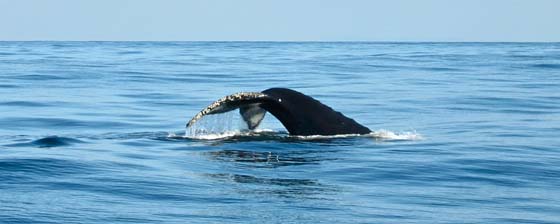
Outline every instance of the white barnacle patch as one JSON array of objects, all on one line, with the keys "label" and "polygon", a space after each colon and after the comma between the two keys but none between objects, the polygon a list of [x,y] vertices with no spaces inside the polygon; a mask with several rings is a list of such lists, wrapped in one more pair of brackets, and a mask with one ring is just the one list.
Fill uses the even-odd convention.
[{"label": "white barnacle patch", "polygon": [[257,92],[240,92],[230,95],[226,96],[214,102],[202,110],[198,113],[187,123],[187,127],[191,126],[199,120],[206,115],[213,114],[224,113],[236,109],[245,104],[253,100],[267,97],[267,95],[263,93]]}]

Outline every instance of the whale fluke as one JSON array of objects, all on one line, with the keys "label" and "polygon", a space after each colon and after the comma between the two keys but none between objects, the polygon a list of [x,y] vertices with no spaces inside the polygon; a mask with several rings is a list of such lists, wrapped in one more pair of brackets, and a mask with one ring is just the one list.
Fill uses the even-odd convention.
[{"label": "whale fluke", "polygon": [[187,123],[187,127],[191,126],[205,115],[222,113],[237,109],[240,109],[240,113],[250,130],[255,129],[260,123],[264,117],[266,112],[270,113],[274,116],[281,122],[291,135],[326,135],[349,134],[366,134],[372,132],[368,128],[362,125],[327,106],[309,96],[293,90],[285,88],[272,88],[260,92],[241,92],[224,97],[216,101],[205,108],[197,114]]},{"label": "whale fluke", "polygon": [[[214,102],[195,115],[187,124],[186,127],[190,127],[191,126],[204,116],[207,115],[223,113],[231,111],[242,107],[246,108],[251,106],[249,105],[256,104],[266,101],[269,97],[265,94],[258,92],[240,92],[230,95],[226,96]],[[261,122],[259,121],[256,125],[257,125]],[[244,109],[242,110],[248,110]]]}]

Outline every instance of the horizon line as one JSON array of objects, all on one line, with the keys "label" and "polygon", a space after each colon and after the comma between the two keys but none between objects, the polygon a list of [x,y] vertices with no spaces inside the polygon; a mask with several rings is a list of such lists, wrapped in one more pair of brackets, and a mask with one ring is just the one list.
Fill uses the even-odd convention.
[{"label": "horizon line", "polygon": [[486,41],[476,40],[472,41],[466,40],[453,40],[449,41],[441,40],[376,40],[58,40],[39,39],[35,40],[0,40],[0,42],[260,42],[267,43],[265,42],[278,43],[300,43],[304,42],[313,43],[381,43],[560,43],[560,41]]}]

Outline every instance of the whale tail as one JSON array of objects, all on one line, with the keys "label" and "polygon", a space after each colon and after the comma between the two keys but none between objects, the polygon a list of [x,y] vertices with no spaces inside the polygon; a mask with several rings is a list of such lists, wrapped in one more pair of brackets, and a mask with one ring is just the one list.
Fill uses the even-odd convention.
[{"label": "whale tail", "polygon": [[269,112],[281,122],[291,135],[326,135],[349,134],[366,134],[372,132],[368,128],[362,125],[327,106],[309,96],[293,90],[284,88],[272,88],[261,92],[241,92],[226,96],[214,102],[195,115],[185,126],[189,127],[206,115],[222,113],[238,109],[244,121],[246,122],[248,129],[253,130],[260,124],[267,112]]}]

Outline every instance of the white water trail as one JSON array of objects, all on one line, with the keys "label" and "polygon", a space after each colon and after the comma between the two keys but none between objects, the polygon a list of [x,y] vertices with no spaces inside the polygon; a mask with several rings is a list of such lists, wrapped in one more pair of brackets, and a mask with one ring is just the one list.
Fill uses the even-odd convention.
[{"label": "white water trail", "polygon": [[415,131],[398,132],[388,131],[390,130],[379,129],[381,130],[374,131],[367,135],[373,136],[372,137],[384,140],[424,140],[423,136]]}]

